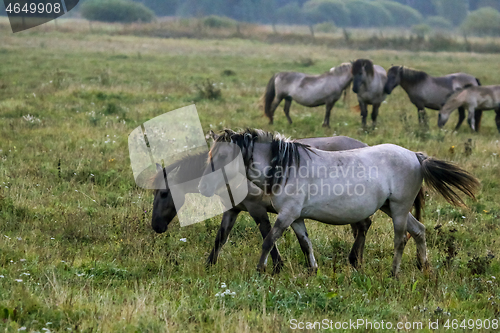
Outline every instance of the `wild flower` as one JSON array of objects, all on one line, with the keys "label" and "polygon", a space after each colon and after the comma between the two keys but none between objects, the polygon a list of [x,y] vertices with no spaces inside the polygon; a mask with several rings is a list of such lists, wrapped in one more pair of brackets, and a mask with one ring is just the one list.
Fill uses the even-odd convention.
[{"label": "wild flower", "polygon": [[40,119],[32,115],[28,114],[28,115],[21,117],[26,121],[32,123],[40,123],[41,121]]},{"label": "wild flower", "polygon": [[185,238],[181,238],[180,241],[183,242],[187,242],[187,239]]}]

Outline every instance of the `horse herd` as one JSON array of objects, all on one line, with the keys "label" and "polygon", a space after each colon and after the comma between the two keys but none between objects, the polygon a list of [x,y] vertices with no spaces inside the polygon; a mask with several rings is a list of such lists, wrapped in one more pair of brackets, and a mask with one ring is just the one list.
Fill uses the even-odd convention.
[{"label": "horse herd", "polygon": [[[244,200],[235,205],[233,199],[220,199],[226,208],[215,241],[215,245],[206,261],[207,266],[215,264],[222,247],[226,242],[240,212],[245,211],[254,219],[264,240],[257,270],[265,272],[269,253],[273,262],[273,272],[277,273],[283,268],[283,260],[275,243],[289,226],[296,235],[310,269],[314,271],[318,267],[304,221],[310,219],[333,225],[351,225],[355,240],[349,255],[349,262],[356,269],[362,261],[366,235],[372,223],[371,217],[378,209],[392,218],[394,230],[394,249],[392,273],[397,276],[403,251],[408,239],[407,232],[415,240],[417,247],[417,264],[420,269],[428,268],[425,234],[425,227],[420,221],[420,211],[424,203],[423,182],[440,194],[451,204],[457,206],[465,206],[457,191],[474,198],[480,184],[475,177],[455,164],[417,153],[396,145],[384,144],[371,147],[362,142],[348,137],[340,136],[290,140],[278,134],[255,129],[236,131],[227,129],[219,133],[210,132],[213,142],[209,152],[189,155],[165,167],[157,165],[157,173],[151,180],[155,189],[151,227],[158,233],[164,233],[184,202],[174,201],[168,182],[192,184],[183,188],[184,194],[197,193],[207,197],[227,192],[231,183],[249,190]],[[363,123],[366,127],[367,105],[373,105],[372,120],[375,126],[380,105],[398,84],[405,90],[418,111],[420,122],[426,122],[425,108],[439,110],[439,127],[444,126],[452,110],[459,109],[458,129],[465,118],[465,109],[469,111],[468,118],[472,130],[479,130],[482,111],[492,109],[496,111],[497,126],[500,132],[500,86],[481,86],[479,80],[468,74],[458,73],[435,78],[423,72],[400,66],[392,66],[388,72],[366,59],[359,59],[351,63],[344,63],[321,75],[314,76],[293,72],[284,72],[274,75],[268,83],[265,94],[265,113],[272,123],[275,109],[285,99],[284,111],[288,121],[292,123],[289,112],[292,99],[305,106],[327,105],[323,126],[329,126],[330,113],[334,105],[350,85],[357,95]],[[225,176],[217,181],[209,174],[222,171]],[[277,214],[276,223],[272,227],[267,213]],[[410,212],[414,207],[415,215]]]},{"label": "horse herd", "polygon": [[289,113],[292,100],[307,107],[326,106],[326,110],[323,126],[328,128],[332,108],[352,83],[352,91],[356,93],[361,113],[363,127],[366,127],[366,120],[368,113],[367,106],[372,105],[372,122],[375,127],[380,106],[391,92],[399,85],[404,89],[413,104],[417,107],[419,123],[427,124],[427,118],[425,108],[439,110],[438,126],[443,127],[451,114],[455,109],[459,109],[459,119],[455,129],[459,128],[465,118],[465,109],[468,109],[468,123],[472,129],[478,131],[483,111],[490,110],[495,110],[497,128],[500,133],[500,86],[481,86],[480,80],[471,75],[464,73],[456,73],[438,77],[434,77],[424,72],[401,66],[393,66],[386,72],[384,68],[374,64],[370,59],[359,59],[351,63],[344,63],[321,75],[310,75],[294,72],[281,72],[276,74],[269,80],[264,97],[265,101],[265,113],[272,125],[275,111],[283,99],[285,100],[284,111],[289,123],[292,123]]}]

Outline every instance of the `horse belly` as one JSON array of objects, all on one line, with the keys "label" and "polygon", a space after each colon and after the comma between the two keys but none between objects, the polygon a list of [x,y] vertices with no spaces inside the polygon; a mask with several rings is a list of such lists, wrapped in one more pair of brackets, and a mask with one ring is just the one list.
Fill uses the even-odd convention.
[{"label": "horse belly", "polygon": [[341,186],[337,186],[331,191],[335,190],[338,192],[313,196],[307,201],[302,210],[302,217],[316,220],[324,223],[333,224],[348,224],[360,221],[375,213],[386,201],[389,193],[380,188],[368,188],[357,186],[357,193],[355,189],[356,183],[351,186],[347,186],[344,184],[342,188],[345,193],[340,194]]}]

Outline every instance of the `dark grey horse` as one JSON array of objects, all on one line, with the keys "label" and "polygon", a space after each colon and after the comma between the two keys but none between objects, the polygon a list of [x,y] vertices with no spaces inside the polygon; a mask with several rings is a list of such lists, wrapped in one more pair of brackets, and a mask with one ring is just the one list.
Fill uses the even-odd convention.
[{"label": "dark grey horse", "polygon": [[[163,176],[174,171],[177,183],[184,183],[192,179],[182,179],[183,175],[197,176],[201,177],[205,168],[208,155],[204,153],[196,155],[187,157],[165,168],[165,173],[159,165],[157,174],[152,182],[166,182],[166,189],[155,190],[152,218],[152,227],[158,234],[166,231],[170,222],[174,219],[177,213],[168,183]],[[225,244],[240,212],[247,211],[256,222],[264,239],[272,228],[267,213],[277,213],[262,191],[258,195],[254,188],[241,204],[223,214],[221,224],[215,240],[215,244],[207,260],[208,265],[216,264],[221,247]],[[368,146],[357,140],[342,136],[315,138],[302,139],[297,141],[315,148],[332,151],[361,148]],[[351,265],[357,267],[362,260],[366,234],[371,224],[370,218],[366,218],[358,223],[351,225],[355,240],[349,258]],[[293,228],[301,247],[311,268],[317,268],[311,243],[307,235],[307,231],[303,220],[299,220]],[[278,273],[283,265],[283,261],[276,246],[270,252],[274,267],[274,271]],[[198,193],[198,188],[194,185],[193,188],[186,188],[187,193]],[[227,131],[221,135],[231,136],[234,132]],[[223,139],[211,132],[213,139]],[[156,186],[157,189],[164,186]]]},{"label": "dark grey horse", "polygon": [[[440,110],[445,103],[447,99],[454,91],[470,86],[481,86],[480,81],[472,75],[461,73],[456,73],[438,77],[434,77],[424,72],[401,66],[393,66],[388,71],[388,78],[384,88],[385,93],[389,95],[398,84],[405,90],[413,104],[418,108],[419,123],[426,123],[427,119],[425,109]],[[458,130],[465,118],[465,109],[459,106],[459,120],[454,130]],[[480,122],[482,112],[476,112],[475,116],[476,124]]]}]

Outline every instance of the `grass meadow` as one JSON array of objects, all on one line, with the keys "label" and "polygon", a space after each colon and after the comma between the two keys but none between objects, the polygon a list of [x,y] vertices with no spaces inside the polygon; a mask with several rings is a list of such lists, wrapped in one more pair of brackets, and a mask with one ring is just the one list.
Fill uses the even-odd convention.
[{"label": "grass meadow", "polygon": [[[443,130],[437,128],[437,111],[428,110],[429,130],[418,127],[417,112],[402,89],[398,87],[381,107],[377,128],[368,132],[362,131],[353,92],[333,108],[330,130],[321,127],[325,108],[306,108],[293,103],[290,114],[295,123],[288,125],[281,106],[276,112],[274,126],[268,125],[259,101],[271,74],[282,70],[321,73],[342,62],[367,57],[386,68],[394,64],[418,68],[435,75],[461,71],[476,75],[484,85],[499,83],[498,55],[466,53],[426,53],[398,51],[360,51],[317,46],[269,44],[257,41],[227,38],[222,40],[164,39],[101,33],[44,31],[40,29],[14,34],[6,28],[0,31],[0,330],[4,332],[70,332],[253,332],[292,331],[290,320],[309,322],[324,320],[345,321],[360,319],[382,322],[423,322],[423,331],[431,332],[427,323],[439,320],[439,331],[445,331],[446,320],[492,319],[500,317],[499,166],[500,136],[494,123],[494,111],[485,112],[480,133],[472,133],[465,122],[457,133],[452,130],[458,118],[456,111]],[[454,208],[433,192],[427,192],[423,221],[427,228],[428,255],[433,270],[425,275],[415,266],[415,244],[410,240],[404,254],[399,279],[390,278],[393,247],[392,222],[379,211],[368,234],[364,262],[359,272],[350,267],[347,256],[353,241],[349,226],[330,226],[312,221],[306,221],[320,269],[317,275],[310,275],[295,235],[288,230],[277,243],[287,265],[278,276],[256,274],[256,266],[262,242],[258,229],[248,214],[241,214],[215,267],[205,270],[204,262],[213,245],[221,217],[183,228],[174,220],[165,234],[156,234],[150,227],[153,192],[135,186],[128,155],[127,136],[133,129],[149,119],[195,102],[205,131],[252,127],[279,132],[294,138],[346,135],[371,144],[392,143],[460,164],[481,179],[482,186],[477,202],[467,200],[468,208]],[[207,82],[220,88],[221,98],[211,100],[204,94]],[[216,295],[228,289],[235,293],[234,297]]]}]

